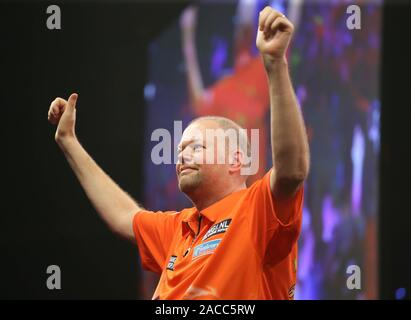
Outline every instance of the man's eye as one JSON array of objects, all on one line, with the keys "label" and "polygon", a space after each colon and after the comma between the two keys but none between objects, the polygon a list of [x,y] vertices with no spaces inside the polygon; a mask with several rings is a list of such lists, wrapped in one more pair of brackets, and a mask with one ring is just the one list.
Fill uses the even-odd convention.
[{"label": "man's eye", "polygon": [[193,147],[193,150],[199,150],[204,148],[203,145],[199,144],[195,144]]}]

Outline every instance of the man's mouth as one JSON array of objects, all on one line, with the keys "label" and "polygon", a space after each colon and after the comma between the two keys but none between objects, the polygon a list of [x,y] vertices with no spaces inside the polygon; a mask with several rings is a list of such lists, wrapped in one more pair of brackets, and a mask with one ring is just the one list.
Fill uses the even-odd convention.
[{"label": "man's mouth", "polygon": [[192,172],[197,171],[197,169],[192,167],[184,167],[186,168],[182,168],[180,171],[180,176],[192,173]]}]

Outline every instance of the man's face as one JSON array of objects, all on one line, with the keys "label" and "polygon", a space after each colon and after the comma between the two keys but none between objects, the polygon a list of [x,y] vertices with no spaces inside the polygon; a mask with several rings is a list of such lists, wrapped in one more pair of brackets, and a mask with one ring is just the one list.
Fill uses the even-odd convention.
[{"label": "man's face", "polygon": [[224,157],[224,148],[214,145],[214,139],[210,139],[206,134],[206,129],[218,129],[217,124],[209,120],[204,120],[193,123],[184,130],[182,138],[178,148],[179,160],[176,166],[176,172],[178,180],[179,189],[188,195],[194,192],[206,192],[206,190],[213,187],[217,187],[219,182],[228,174],[228,163],[217,164],[217,158]]}]

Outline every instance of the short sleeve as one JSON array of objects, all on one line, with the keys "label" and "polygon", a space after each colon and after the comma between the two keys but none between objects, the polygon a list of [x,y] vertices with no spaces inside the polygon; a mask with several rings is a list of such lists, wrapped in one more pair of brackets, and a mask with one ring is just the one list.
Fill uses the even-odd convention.
[{"label": "short sleeve", "polygon": [[180,221],[180,216],[179,212],[167,211],[168,212],[157,211],[157,212],[142,210],[135,214],[133,221],[133,229],[140,255],[143,267],[150,271],[161,273],[172,241]]},{"label": "short sleeve", "polygon": [[[291,197],[285,200],[278,200],[273,197],[270,186],[270,171],[264,175],[262,179],[256,181],[250,188],[247,201],[248,200],[250,208],[249,217],[250,232],[256,249],[259,255],[265,262],[263,263],[274,264],[280,261],[288,255],[296,243],[298,239],[301,228],[304,189],[303,186]],[[283,221],[278,218],[278,212],[282,212],[282,216],[287,216],[287,220]]]}]

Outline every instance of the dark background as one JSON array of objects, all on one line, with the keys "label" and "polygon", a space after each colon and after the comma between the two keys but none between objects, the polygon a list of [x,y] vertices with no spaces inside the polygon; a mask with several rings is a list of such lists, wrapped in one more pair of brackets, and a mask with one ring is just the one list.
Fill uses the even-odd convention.
[{"label": "dark background", "polygon": [[[147,45],[157,35],[179,14],[186,3],[182,1],[154,2],[129,1],[117,3],[78,2],[4,3],[0,3],[0,26],[1,136],[5,146],[1,151],[2,171],[2,195],[0,219],[0,299],[136,299],[142,296],[137,249],[130,244],[112,235],[94,211],[53,139],[55,129],[47,121],[47,113],[50,102],[58,96],[67,98],[71,92],[79,92],[77,108],[77,133],[81,142],[96,161],[122,187],[138,200],[142,198],[144,184],[142,151],[149,138],[144,132],[145,105],[143,93],[148,66]],[[407,288],[407,298],[411,297],[411,210],[408,202],[410,198],[411,158],[410,90],[411,52],[408,38],[411,6],[398,1],[384,7],[381,87],[382,117],[380,176],[380,298],[393,299],[397,288]],[[46,7],[51,4],[59,4],[62,11],[62,30],[47,30],[46,25]],[[53,264],[59,265],[62,271],[62,290],[48,290],[45,284],[47,278],[46,267]]]},{"label": "dark background", "polygon": [[380,297],[386,299],[393,299],[395,290],[402,287],[407,290],[406,298],[411,300],[411,210],[410,205],[411,183],[411,127],[410,123],[411,115],[410,85],[411,65],[411,43],[406,40],[410,31],[411,4],[406,1],[385,1],[383,17],[383,39],[381,69],[381,100],[382,104],[381,121],[380,191],[379,235],[380,245]]}]

